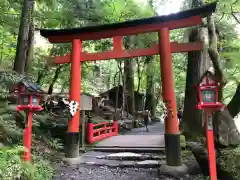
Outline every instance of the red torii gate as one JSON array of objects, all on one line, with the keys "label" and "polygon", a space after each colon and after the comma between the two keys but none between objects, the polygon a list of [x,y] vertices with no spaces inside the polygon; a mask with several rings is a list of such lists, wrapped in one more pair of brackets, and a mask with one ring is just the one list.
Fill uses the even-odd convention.
[{"label": "red torii gate", "polygon": [[[170,37],[169,30],[194,26],[202,24],[202,19],[216,10],[216,2],[201,7],[184,11],[166,16],[160,16],[117,23],[104,25],[78,28],[68,29],[61,29],[55,30],[41,29],[40,32],[43,37],[48,38],[49,42],[54,43],[72,43],[72,52],[65,55],[55,57],[55,64],[71,63],[71,76],[70,99],[80,103],[81,81],[81,63],[87,61],[105,60],[109,59],[124,58],[130,58],[140,56],[146,56],[160,54],[161,59],[160,64],[163,93],[163,99],[167,106],[168,111],[168,115],[165,120],[165,142],[167,161],[168,166],[182,166],[181,157],[180,137],[177,116],[176,100],[174,90],[174,82],[172,66],[172,58],[171,53],[195,51],[199,51],[203,49],[203,44],[200,42],[184,43],[170,42]],[[122,36],[134,35],[147,32],[159,32],[159,44],[155,44],[150,48],[123,50]],[[79,130],[80,120],[79,113],[76,113],[72,120],[69,120],[65,151],[65,158],[77,158],[79,155]],[[101,39],[103,38],[113,38],[113,50],[97,53],[92,53],[82,52],[82,41]]]}]

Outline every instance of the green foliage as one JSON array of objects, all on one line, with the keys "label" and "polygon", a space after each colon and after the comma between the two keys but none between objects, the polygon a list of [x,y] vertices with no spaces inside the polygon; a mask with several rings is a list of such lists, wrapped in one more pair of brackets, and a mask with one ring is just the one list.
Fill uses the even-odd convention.
[{"label": "green foliage", "polygon": [[56,150],[63,150],[64,148],[64,147],[60,139],[55,139],[57,138],[53,139],[53,138],[48,139],[44,138],[45,141],[50,148]]},{"label": "green foliage", "polygon": [[4,119],[1,115],[0,120],[0,141],[8,144],[17,143],[21,142],[23,137],[23,130],[16,127],[16,123],[13,121],[13,117],[10,115],[5,115],[5,117]]},{"label": "green foliage", "polygon": [[[45,149],[49,147],[53,149],[61,150],[62,146],[58,139],[46,138],[45,136],[41,143],[40,141],[36,142],[36,139],[40,137],[35,135],[36,131],[39,124],[34,120],[33,123],[33,129],[34,131],[32,143],[33,144],[32,153],[33,164],[26,163],[21,160],[21,157],[23,153],[23,147],[0,147],[0,180],[11,180],[20,179],[20,177],[25,180],[48,180],[52,179],[53,174],[53,170],[49,163],[42,158],[49,155],[42,149],[38,148],[44,146],[41,144],[46,144]],[[14,120],[13,113],[16,107],[9,106],[5,110],[5,103],[1,100],[0,106],[1,106],[0,110],[2,110],[0,114],[0,142],[13,146],[16,144],[22,144],[23,136],[23,129],[16,127],[16,124]],[[22,113],[23,119],[24,117]]]},{"label": "green foliage", "polygon": [[220,162],[222,166],[226,171],[231,173],[231,176],[232,174],[235,180],[236,180],[240,179],[240,147],[236,147],[238,148],[231,149],[227,149],[222,151],[221,154],[220,158]]},{"label": "green foliage", "polygon": [[13,148],[4,148],[0,149],[0,179],[5,180],[14,180],[18,179],[31,180],[48,180],[52,179],[53,174],[53,170],[48,162],[47,162],[35,157],[33,159],[33,164],[26,163],[21,160],[21,155],[23,152],[23,147],[17,147]]}]

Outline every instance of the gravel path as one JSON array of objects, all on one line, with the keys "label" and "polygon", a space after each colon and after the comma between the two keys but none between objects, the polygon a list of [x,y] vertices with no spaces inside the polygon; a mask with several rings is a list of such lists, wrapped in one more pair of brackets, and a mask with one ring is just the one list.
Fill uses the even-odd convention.
[{"label": "gravel path", "polygon": [[[172,178],[160,175],[159,168],[126,168],[99,166],[93,166],[81,164],[81,165],[70,166],[66,167],[67,166],[61,166],[57,168],[56,167],[57,175],[52,179],[55,180],[174,180],[177,178]],[[147,135],[160,134],[164,133],[164,124],[160,123],[155,123],[157,124],[150,125],[149,128],[150,131],[148,132],[145,131],[145,128],[138,128],[123,134],[135,135],[133,134],[140,135]],[[203,177],[198,175],[186,175],[186,176],[179,179],[186,180],[203,180],[207,179]]]},{"label": "gravel path", "polygon": [[[139,168],[110,168],[102,166],[98,167],[90,167],[84,166],[86,167],[68,167],[64,168],[58,176],[54,177],[54,180],[175,180],[175,178],[172,178],[160,175],[158,168],[143,169]],[[197,175],[193,176],[194,175],[188,175],[180,179],[185,180],[199,180],[203,179],[203,178]]]}]

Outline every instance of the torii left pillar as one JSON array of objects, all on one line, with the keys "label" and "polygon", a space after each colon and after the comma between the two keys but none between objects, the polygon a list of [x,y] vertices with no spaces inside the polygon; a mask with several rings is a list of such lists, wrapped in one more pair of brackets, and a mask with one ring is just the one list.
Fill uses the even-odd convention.
[{"label": "torii left pillar", "polygon": [[[78,102],[80,107],[80,102],[81,82],[81,62],[82,42],[80,39],[74,39],[72,42],[71,70],[70,89],[70,100],[73,101],[71,100]],[[78,110],[73,117],[73,118],[68,121],[68,128],[66,137],[65,142],[65,157],[68,159],[74,159],[79,157],[79,142],[80,138],[79,134],[80,116],[80,110],[78,107]]]}]

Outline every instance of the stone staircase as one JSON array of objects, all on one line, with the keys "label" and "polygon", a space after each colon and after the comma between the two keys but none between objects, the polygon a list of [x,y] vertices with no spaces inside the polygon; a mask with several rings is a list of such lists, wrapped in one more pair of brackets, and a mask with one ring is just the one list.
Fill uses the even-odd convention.
[{"label": "stone staircase", "polygon": [[140,168],[159,168],[161,164],[165,164],[165,160],[166,158],[163,151],[159,153],[146,153],[140,152],[142,153],[125,152],[115,153],[107,152],[91,151],[86,153],[82,156],[81,163],[81,164],[95,166],[119,167],[126,168],[126,167],[131,168],[131,167]]}]

